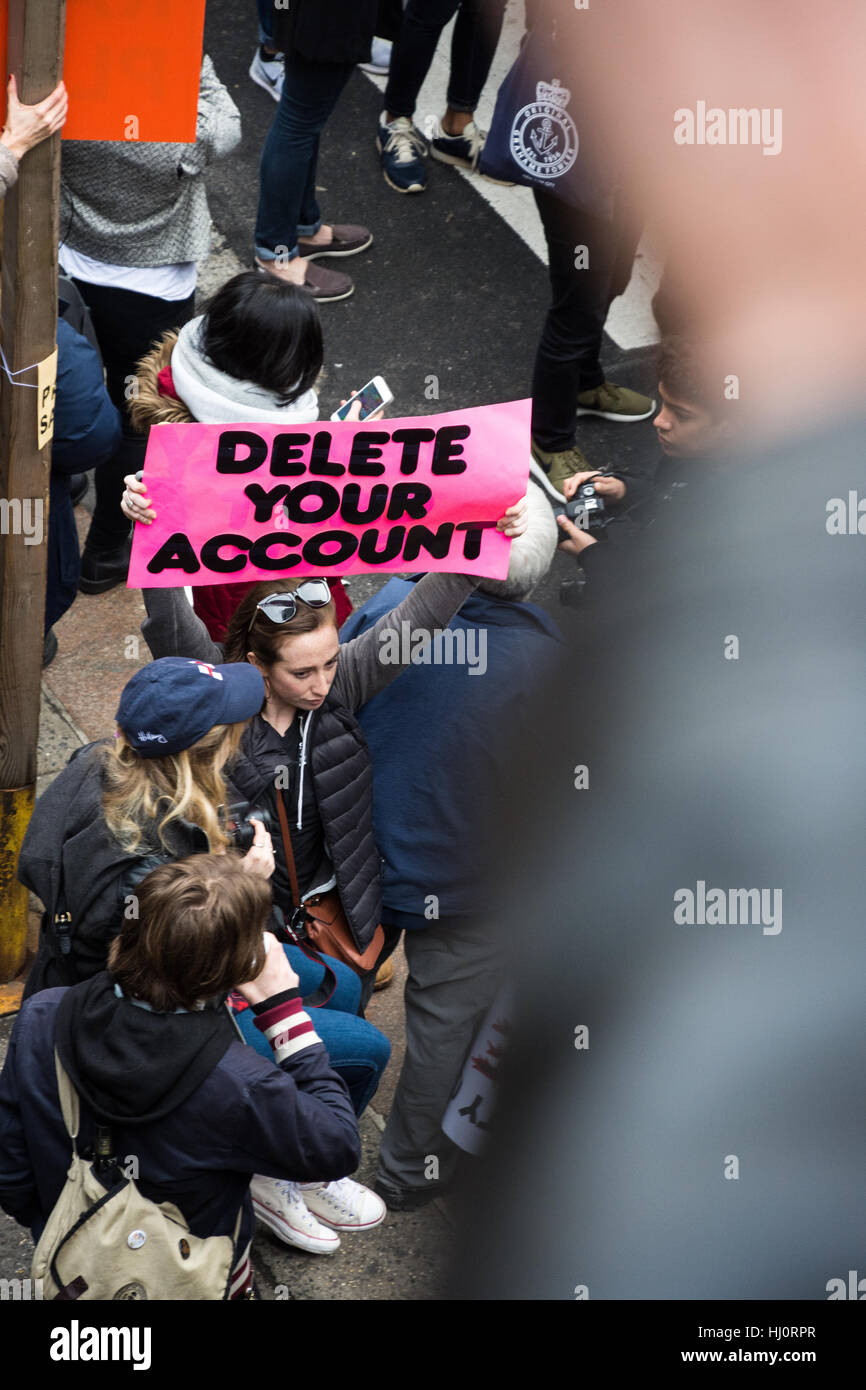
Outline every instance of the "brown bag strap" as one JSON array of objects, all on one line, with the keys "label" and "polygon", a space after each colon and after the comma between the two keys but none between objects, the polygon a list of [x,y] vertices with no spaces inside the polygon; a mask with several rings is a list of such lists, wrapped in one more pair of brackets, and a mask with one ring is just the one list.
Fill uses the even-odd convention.
[{"label": "brown bag strap", "polygon": [[[323,967],[324,971],[323,979],[317,990],[304,1001],[308,1006],[321,1007],[331,998],[337,986],[337,977],[322,955],[306,941],[296,936],[293,929],[292,934],[295,943],[307,957]],[[302,906],[295,862],[282,789],[276,788],[277,809],[293,901],[296,912]]]},{"label": "brown bag strap", "polygon": [[295,862],[282,790],[278,788],[276,797],[278,814],[285,857],[288,870],[293,902],[296,908],[301,906],[301,901]]}]

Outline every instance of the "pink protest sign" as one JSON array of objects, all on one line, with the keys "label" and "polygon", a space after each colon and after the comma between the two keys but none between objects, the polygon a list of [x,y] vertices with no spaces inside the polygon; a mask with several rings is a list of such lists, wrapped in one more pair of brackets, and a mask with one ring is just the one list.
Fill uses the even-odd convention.
[{"label": "pink protest sign", "polygon": [[148,588],[235,582],[317,574],[342,575],[380,571],[444,571],[502,578],[507,574],[511,542],[494,528],[497,520],[526,490],[530,453],[530,400],[523,400],[431,416],[381,420],[372,423],[322,422],[286,426],[177,424],[156,426],[150,431],[143,477],[157,517],[150,526],[136,524],[128,586]]}]

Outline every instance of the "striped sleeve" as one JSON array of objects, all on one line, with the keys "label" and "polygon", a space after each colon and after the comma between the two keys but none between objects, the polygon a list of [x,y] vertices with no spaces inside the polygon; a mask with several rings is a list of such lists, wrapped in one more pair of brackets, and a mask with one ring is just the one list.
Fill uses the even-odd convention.
[{"label": "striped sleeve", "polygon": [[298,989],[287,991],[271,1000],[264,1001],[265,1007],[261,1005],[255,1006],[255,1025],[267,1038],[274,1052],[274,1059],[278,1063],[313,1045],[322,1044],[311,1019],[305,1009]]}]

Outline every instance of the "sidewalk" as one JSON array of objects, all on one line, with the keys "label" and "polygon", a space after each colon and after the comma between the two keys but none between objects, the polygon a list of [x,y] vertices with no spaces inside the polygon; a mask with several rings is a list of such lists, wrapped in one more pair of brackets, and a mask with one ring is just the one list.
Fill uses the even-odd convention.
[{"label": "sidewalk", "polygon": [[[113,735],[115,713],[122,688],[135,670],[151,658],[138,629],[144,613],[140,592],[119,587],[102,596],[81,595],[56,627],[59,646],[57,657],[44,674],[40,722],[37,790],[41,794],[79,744]],[[345,1237],[335,1257],[316,1256],[285,1246],[264,1230],[254,1243],[253,1260],[264,1299],[425,1300],[438,1298],[450,1244],[450,1226],[443,1204],[437,1201],[416,1213],[390,1213],[382,1225],[369,1232]],[[390,1038],[394,1054],[373,1103],[360,1122],[364,1153],[358,1180],[370,1182],[375,1172],[380,1135],[391,1104],[405,1046],[402,995],[407,966],[401,949],[395,958],[395,977],[390,987],[374,995],[366,1016]],[[29,1236],[13,1221],[0,1212],[0,1278],[27,1277],[32,1250]],[[0,1018],[0,1065],[4,1057],[14,1018]],[[76,514],[82,541],[89,521],[88,513],[80,506]],[[353,585],[353,600],[359,603],[367,595]],[[39,916],[30,918],[34,946]]]}]

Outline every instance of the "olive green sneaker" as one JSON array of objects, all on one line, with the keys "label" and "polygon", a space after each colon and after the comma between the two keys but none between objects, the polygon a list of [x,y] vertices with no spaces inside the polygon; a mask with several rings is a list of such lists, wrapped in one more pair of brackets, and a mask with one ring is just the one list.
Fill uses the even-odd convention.
[{"label": "olive green sneaker", "polygon": [[547,453],[532,440],[530,471],[534,477],[554,501],[561,503],[564,497],[563,484],[565,479],[578,472],[591,471],[591,466],[580,450],[575,446],[561,452]]},{"label": "olive green sneaker", "polygon": [[652,415],[656,407],[656,401],[631,390],[606,381],[598,387],[579,394],[577,416],[588,415],[595,415],[608,420],[625,423],[643,420]]}]

